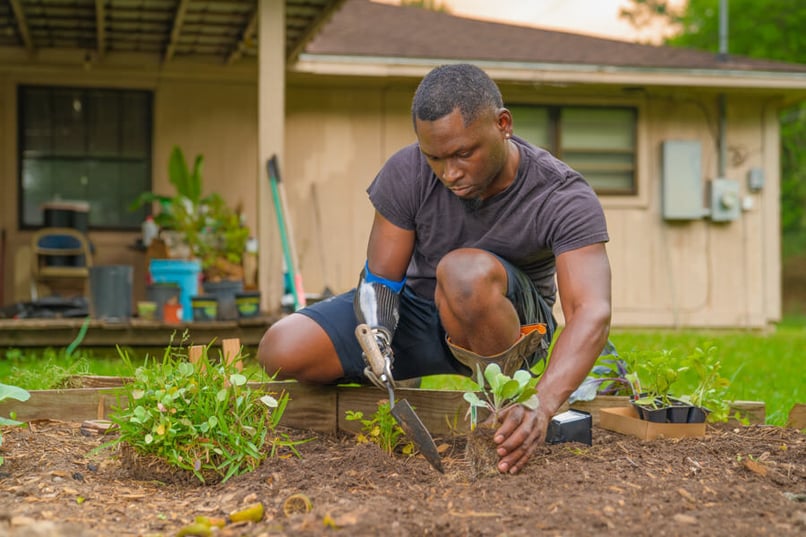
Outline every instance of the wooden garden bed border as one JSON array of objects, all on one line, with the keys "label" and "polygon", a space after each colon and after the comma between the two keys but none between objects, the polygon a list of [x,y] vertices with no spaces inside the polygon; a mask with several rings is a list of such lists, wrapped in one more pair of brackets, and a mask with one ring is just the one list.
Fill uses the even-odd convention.
[{"label": "wooden garden bed border", "polygon": [[[378,401],[387,398],[387,393],[373,386],[322,386],[303,384],[292,381],[251,383],[251,387],[275,394],[288,392],[290,399],[281,423],[293,428],[333,434],[342,431],[356,432],[361,428],[359,423],[346,421],[345,414],[347,410],[360,411],[368,416],[376,411]],[[30,399],[25,402],[10,400],[0,404],[0,415],[5,416],[14,411],[18,420],[27,421],[48,419],[79,422],[89,419],[105,419],[118,403],[120,388],[128,379],[118,377],[80,376],[81,385],[90,387],[52,390],[32,390]],[[442,435],[466,432],[468,427],[465,417],[467,407],[462,391],[400,388],[396,392],[396,397],[407,399],[430,432],[435,435]],[[601,396],[590,402],[578,402],[570,407],[591,413],[594,425],[598,425],[599,409],[630,405],[627,397]],[[746,415],[751,423],[765,423],[765,403],[752,401],[735,401],[731,407]]]},{"label": "wooden garden bed border", "polygon": [[[356,431],[360,429],[360,423],[346,421],[345,414],[347,410],[360,411],[369,416],[377,410],[378,401],[388,398],[387,393],[373,386],[319,386],[303,384],[292,381],[251,383],[250,387],[276,394],[287,392],[290,398],[281,423],[288,427],[325,433],[336,433],[340,431]],[[96,383],[95,387],[30,391],[30,399],[24,402],[11,400],[0,403],[0,415],[7,416],[12,412],[16,413],[16,419],[22,421],[43,420],[47,419],[74,422],[79,422],[90,419],[106,419],[116,405],[127,403],[120,396],[123,379],[119,377],[91,377]],[[398,398],[406,398],[413,407],[427,428],[434,434],[444,434],[466,431],[464,416],[467,407],[461,391],[429,390],[401,388],[395,391]]]}]

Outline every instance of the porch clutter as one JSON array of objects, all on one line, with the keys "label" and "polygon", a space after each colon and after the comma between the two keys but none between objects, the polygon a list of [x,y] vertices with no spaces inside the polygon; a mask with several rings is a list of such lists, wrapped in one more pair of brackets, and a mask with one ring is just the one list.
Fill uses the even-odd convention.
[{"label": "porch clutter", "polygon": [[[148,241],[147,253],[150,281],[154,283],[172,282],[180,286],[179,302],[182,308],[181,321],[205,320],[238,320],[235,296],[244,290],[245,269],[244,264],[250,232],[244,224],[241,209],[229,207],[218,193],[203,195],[202,173],[203,157],[199,154],[190,168],[180,147],[174,147],[168,162],[169,179],[175,193],[168,196],[145,191],[129,208],[135,209],[145,204],[154,204],[159,211],[147,220],[148,237],[143,236],[144,245]],[[203,296],[207,299],[205,306],[195,307],[192,301]],[[211,302],[214,298],[216,305],[215,317],[210,319],[212,309]],[[153,236],[153,225],[159,226],[158,234]]]},{"label": "porch clutter", "polygon": [[131,318],[132,310],[133,267],[129,265],[111,265],[107,266],[94,266],[89,269],[90,297],[90,312],[92,318],[113,322],[123,322]]}]

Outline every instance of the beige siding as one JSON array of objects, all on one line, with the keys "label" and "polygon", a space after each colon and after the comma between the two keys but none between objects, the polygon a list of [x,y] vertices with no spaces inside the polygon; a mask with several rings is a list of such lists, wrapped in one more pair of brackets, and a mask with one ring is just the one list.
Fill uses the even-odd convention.
[{"label": "beige siding", "polygon": [[[676,139],[693,139],[701,142],[703,190],[718,171],[716,94],[646,95],[635,99],[594,97],[588,92],[540,93],[520,87],[503,89],[520,102],[567,102],[597,104],[632,104],[640,108],[640,194],[632,199],[603,198],[611,235],[608,247],[613,270],[614,325],[644,326],[764,327],[779,317],[779,300],[768,282],[779,269],[778,256],[769,256],[769,243],[777,243],[777,216],[769,217],[769,199],[777,195],[777,171],[769,169],[778,156],[766,154],[770,140],[778,136],[764,102],[751,98],[728,98],[728,163],[725,176],[740,181],[743,196],[751,199],[754,206],[733,223],[715,223],[706,218],[680,223],[663,222],[660,211],[661,141]],[[301,259],[308,291],[318,291],[325,283],[337,291],[352,287],[362,259],[372,212],[363,191],[384,159],[413,138],[409,116],[410,87],[393,90],[356,88],[297,88],[289,92],[288,134],[289,169],[301,173],[293,180],[317,182],[326,237],[321,246],[315,236],[314,217],[294,215],[302,242]],[[768,182],[764,190],[755,194],[747,192],[746,177],[750,167],[763,167]],[[293,207],[308,206],[310,183],[295,187],[290,198]],[[326,261],[329,282],[323,281],[322,255]]]},{"label": "beige siding", "polygon": [[[617,90],[504,86],[505,98],[537,103],[629,104],[639,107],[639,189],[638,196],[603,199],[611,236],[608,247],[613,271],[614,324],[621,326],[733,326],[762,328],[780,317],[780,269],[778,229],[779,172],[777,103],[756,97],[729,96],[727,110],[728,177],[740,181],[742,195],[753,203],[735,222],[717,224],[705,219],[676,223],[663,222],[660,212],[661,141],[675,139],[693,139],[701,142],[703,187],[718,173],[716,94],[683,89],[673,94],[649,89],[636,93]],[[374,81],[313,83],[295,79],[287,89],[285,156],[280,161],[306,291],[316,293],[327,287],[340,292],[353,286],[363,260],[373,212],[364,191],[385,159],[400,147],[414,140],[409,109],[415,82]],[[133,76],[128,79],[94,81],[83,76],[74,83],[146,87],[155,91],[153,170],[155,190],[168,193],[167,158],[173,144],[181,145],[188,158],[204,154],[206,192],[217,191],[233,204],[242,203],[250,226],[256,234],[268,231],[256,229],[259,185],[267,179],[262,165],[257,171],[257,93],[255,80],[184,79],[177,77],[144,81]],[[16,87],[22,77],[0,73],[0,224],[7,232],[5,302],[28,299],[28,234],[17,232]],[[140,294],[144,269],[140,255],[129,248],[138,234],[92,233],[100,263],[130,263],[136,266]],[[757,194],[747,192],[747,172],[754,167],[762,168],[767,183]],[[24,82],[72,83],[70,78],[27,74]],[[272,256],[280,252],[281,244],[269,244]],[[271,233],[276,225],[273,214],[269,223]]]}]

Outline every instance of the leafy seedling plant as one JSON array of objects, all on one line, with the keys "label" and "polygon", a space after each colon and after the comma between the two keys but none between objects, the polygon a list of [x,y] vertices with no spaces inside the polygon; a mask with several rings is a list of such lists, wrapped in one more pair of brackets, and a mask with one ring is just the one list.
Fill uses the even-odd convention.
[{"label": "leafy seedling plant", "polygon": [[[288,402],[287,392],[278,396],[251,389],[247,383],[247,377],[239,372],[235,366],[240,356],[227,363],[208,360],[210,346],[206,347],[198,360],[192,363],[183,348],[168,345],[161,360],[148,359],[133,372],[133,381],[124,385],[122,391],[128,401],[128,406],[121,406],[109,417],[119,428],[119,437],[101,447],[121,445],[121,452],[130,463],[128,469],[138,472],[137,461],[163,461],[169,468],[191,473],[203,483],[222,481],[257,468],[264,459],[275,456],[282,447],[300,456],[295,446],[306,440],[294,440],[276,431]],[[121,352],[121,359],[132,369],[128,353]],[[131,457],[126,457],[130,447],[134,452]]]},{"label": "leafy seedling plant", "polygon": [[[28,400],[30,396],[29,392],[19,387],[0,383],[0,403],[8,399],[12,399],[23,402]],[[24,423],[13,419],[15,416],[11,415],[10,419],[0,416],[0,426],[16,426],[21,425]],[[2,430],[0,430],[0,446],[2,446],[3,441]],[[2,466],[4,462],[4,458],[0,455],[0,466]]]},{"label": "leafy seedling plant", "polygon": [[405,433],[391,413],[391,407],[388,400],[380,400],[377,409],[370,417],[365,418],[363,412],[347,410],[345,418],[348,421],[359,421],[362,426],[361,432],[357,434],[356,439],[357,443],[373,443],[377,445],[385,452],[390,455],[398,450],[405,455],[412,455],[414,451],[414,444],[404,439]]},{"label": "leafy seedling plant", "polygon": [[532,377],[527,370],[518,370],[511,377],[502,373],[499,365],[495,363],[489,363],[482,374],[481,368],[477,368],[477,375],[475,381],[480,390],[481,398],[477,392],[465,392],[463,397],[470,405],[468,411],[472,431],[478,425],[478,409],[487,409],[490,413],[490,420],[494,425],[498,424],[501,413],[514,406],[519,404],[533,410],[539,407],[539,402],[535,388],[537,379]]},{"label": "leafy seedling plant", "polygon": [[590,373],[568,399],[571,404],[577,401],[592,401],[599,395],[620,396],[637,396],[641,393],[640,384],[636,373],[632,372],[628,357],[623,358],[619,356],[614,346],[608,341],[599,358]]},{"label": "leafy seedling plant", "polygon": [[696,376],[696,387],[689,395],[681,395],[680,399],[696,407],[707,409],[709,421],[725,421],[729,418],[730,405],[726,398],[726,394],[730,384],[730,380],[721,376],[721,361],[717,355],[717,349],[714,345],[703,348],[697,347],[686,357],[687,369]]},{"label": "leafy seedling plant", "polygon": [[[499,459],[496,445],[493,439],[495,431],[500,424],[502,413],[517,405],[522,405],[529,409],[534,410],[540,406],[535,387],[537,381],[527,370],[518,370],[511,377],[504,374],[497,363],[489,363],[483,372],[477,367],[475,382],[479,388],[478,392],[464,392],[463,397],[469,404],[467,415],[470,417],[471,431],[467,438],[466,456],[473,478],[479,478],[498,474],[496,467]],[[479,423],[479,410],[487,411],[489,415],[483,422]]]}]

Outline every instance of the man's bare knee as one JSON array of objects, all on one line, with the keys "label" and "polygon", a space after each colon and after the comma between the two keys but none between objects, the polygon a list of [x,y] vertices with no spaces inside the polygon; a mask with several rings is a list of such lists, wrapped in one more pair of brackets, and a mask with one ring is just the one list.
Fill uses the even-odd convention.
[{"label": "man's bare knee", "polygon": [[294,379],[307,382],[324,383],[332,382],[343,376],[343,369],[332,343],[324,330],[314,321],[308,317],[298,314],[292,314],[282,319],[270,327],[261,340],[258,351],[258,360],[269,375],[275,375],[279,379]]},{"label": "man's bare knee", "polygon": [[440,261],[436,268],[437,284],[437,292],[440,296],[439,301],[446,301],[461,309],[466,309],[474,305],[485,306],[479,299],[487,299],[491,293],[503,296],[506,292],[506,273],[501,264],[494,256],[483,250],[470,248],[461,248],[453,251],[445,255]]}]

